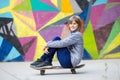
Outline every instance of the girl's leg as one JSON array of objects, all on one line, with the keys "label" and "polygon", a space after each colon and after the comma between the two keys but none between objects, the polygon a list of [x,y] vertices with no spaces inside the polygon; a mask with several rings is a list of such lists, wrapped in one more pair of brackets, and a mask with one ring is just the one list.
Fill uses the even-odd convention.
[{"label": "girl's leg", "polygon": [[57,51],[57,56],[60,63],[62,67],[67,68],[72,68],[73,67],[71,62],[71,58],[69,50],[65,47],[66,48],[59,48]]},{"label": "girl's leg", "polygon": [[[50,48],[48,49],[49,53],[47,54],[44,53],[40,58],[41,59],[37,59],[35,62],[31,63],[31,66],[38,66],[36,65],[41,66],[40,64],[46,61],[51,64],[52,62],[53,57],[57,49],[55,48]],[[59,37],[55,37],[53,40],[53,41],[62,39]]]},{"label": "girl's leg", "polygon": [[[48,49],[49,53],[47,54],[44,53],[41,57],[40,59],[45,60],[51,63],[54,55],[57,49],[55,48],[50,48]],[[57,37],[54,38],[53,41],[57,40],[61,40],[61,38],[57,36]]]}]

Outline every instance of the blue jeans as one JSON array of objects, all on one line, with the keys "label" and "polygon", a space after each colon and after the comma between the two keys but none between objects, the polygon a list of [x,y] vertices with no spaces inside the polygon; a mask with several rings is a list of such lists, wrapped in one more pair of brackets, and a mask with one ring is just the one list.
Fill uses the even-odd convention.
[{"label": "blue jeans", "polygon": [[[49,53],[47,54],[44,53],[41,57],[42,60],[45,60],[51,63],[52,63],[53,55],[54,57],[55,52],[57,52],[57,56],[58,60],[62,67],[66,68],[70,68],[73,67],[71,62],[71,58],[69,50],[68,51],[67,47],[62,47],[64,48],[50,48],[48,49]],[[55,37],[53,40],[53,41],[60,40],[62,39],[59,37]]]}]

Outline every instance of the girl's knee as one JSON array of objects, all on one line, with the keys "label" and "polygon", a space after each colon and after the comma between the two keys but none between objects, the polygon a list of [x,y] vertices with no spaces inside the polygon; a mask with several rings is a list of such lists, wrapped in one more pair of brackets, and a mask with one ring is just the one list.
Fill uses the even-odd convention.
[{"label": "girl's knee", "polygon": [[57,36],[53,38],[53,42],[55,40],[60,40],[62,39],[58,36]]}]

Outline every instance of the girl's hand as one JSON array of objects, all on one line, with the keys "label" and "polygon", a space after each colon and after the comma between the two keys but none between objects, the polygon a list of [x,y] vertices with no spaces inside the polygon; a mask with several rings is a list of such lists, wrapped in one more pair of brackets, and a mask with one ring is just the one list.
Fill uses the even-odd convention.
[{"label": "girl's hand", "polygon": [[45,54],[48,54],[49,53],[48,48],[48,46],[44,46],[44,48],[43,49]]}]

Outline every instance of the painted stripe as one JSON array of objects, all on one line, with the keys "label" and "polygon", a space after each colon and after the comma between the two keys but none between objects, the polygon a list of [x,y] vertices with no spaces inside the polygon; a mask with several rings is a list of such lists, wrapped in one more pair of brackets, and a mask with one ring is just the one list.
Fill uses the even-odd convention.
[{"label": "painted stripe", "polygon": [[116,58],[120,58],[120,52],[117,53],[109,54],[104,57],[105,58],[109,58],[107,59],[114,58],[112,59]]},{"label": "painted stripe", "polygon": [[10,12],[5,12],[7,13],[0,14],[0,17],[12,18],[13,17]]},{"label": "painted stripe", "polygon": [[0,35],[0,47],[1,47],[3,40],[3,39]]},{"label": "painted stripe", "polygon": [[107,0],[96,0],[96,1],[93,6],[104,4],[108,3],[107,2]]}]

